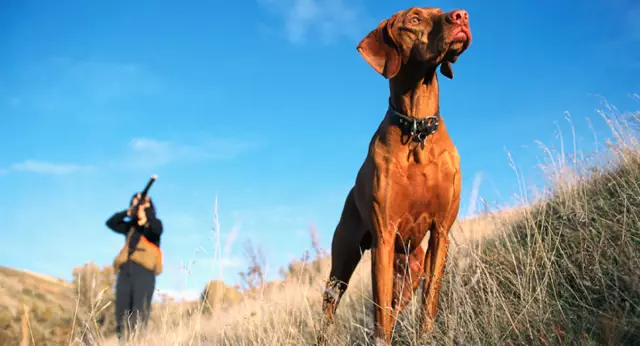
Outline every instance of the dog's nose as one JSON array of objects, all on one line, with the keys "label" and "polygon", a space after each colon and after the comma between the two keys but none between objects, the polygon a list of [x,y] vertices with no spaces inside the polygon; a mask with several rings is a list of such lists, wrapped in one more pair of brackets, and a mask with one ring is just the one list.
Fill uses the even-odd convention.
[{"label": "dog's nose", "polygon": [[462,24],[468,24],[468,22],[469,16],[467,11],[463,10],[454,10],[449,13],[448,18],[452,23],[464,25]]}]

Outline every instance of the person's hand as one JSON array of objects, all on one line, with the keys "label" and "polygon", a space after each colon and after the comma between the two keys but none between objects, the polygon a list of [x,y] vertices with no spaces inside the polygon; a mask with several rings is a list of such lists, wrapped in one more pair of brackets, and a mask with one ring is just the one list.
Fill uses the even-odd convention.
[{"label": "person's hand", "polygon": [[150,200],[148,196],[146,196],[143,203],[142,203],[138,209],[137,217],[138,223],[141,226],[147,223],[148,219],[147,221],[146,209],[150,207]]},{"label": "person's hand", "polygon": [[138,203],[140,198],[140,193],[138,193],[132,200],[126,214],[128,217],[132,217],[133,211],[133,210]]}]

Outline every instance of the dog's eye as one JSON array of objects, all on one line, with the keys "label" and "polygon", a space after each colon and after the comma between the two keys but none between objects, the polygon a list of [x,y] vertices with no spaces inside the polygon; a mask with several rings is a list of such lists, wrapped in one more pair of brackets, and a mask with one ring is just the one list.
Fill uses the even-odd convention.
[{"label": "dog's eye", "polygon": [[417,17],[413,17],[412,19],[411,17],[410,23],[416,25],[414,24],[418,24],[420,23],[420,19]]}]

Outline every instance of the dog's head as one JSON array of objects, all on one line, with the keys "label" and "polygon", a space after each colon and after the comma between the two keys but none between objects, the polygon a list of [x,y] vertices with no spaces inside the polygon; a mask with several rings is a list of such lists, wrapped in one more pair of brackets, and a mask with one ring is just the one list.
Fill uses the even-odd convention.
[{"label": "dog's head", "polygon": [[471,34],[467,12],[463,10],[456,10],[444,13],[438,8],[427,8],[413,7],[406,10],[398,12],[388,19],[383,21],[360,42],[357,49],[362,56],[375,70],[386,78],[392,78],[406,65],[435,68],[440,64],[440,72],[449,79],[453,78],[453,73],[451,65],[468,47],[471,41]]}]

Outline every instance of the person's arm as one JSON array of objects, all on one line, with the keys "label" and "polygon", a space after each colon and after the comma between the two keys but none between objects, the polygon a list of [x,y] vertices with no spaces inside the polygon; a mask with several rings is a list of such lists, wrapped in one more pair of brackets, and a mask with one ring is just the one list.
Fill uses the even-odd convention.
[{"label": "person's arm", "polygon": [[147,209],[146,212],[147,222],[144,228],[144,234],[145,238],[159,246],[160,242],[160,237],[163,231],[163,225],[160,219],[157,218],[154,213]]},{"label": "person's arm", "polygon": [[158,219],[154,213],[148,209],[145,210],[148,222],[149,227],[146,233],[150,233],[154,236],[158,238],[159,238],[163,231],[163,225],[160,219]]},{"label": "person's arm", "polygon": [[106,222],[106,226],[112,230],[117,233],[123,234],[127,234],[129,230],[129,224],[123,220],[127,214],[127,210],[122,211],[114,213]]},{"label": "person's arm", "polygon": [[161,235],[163,230],[162,225],[162,221],[159,220],[161,219],[156,218],[155,215],[149,218],[149,230],[146,232],[152,234],[158,238],[160,238],[160,234]]}]

